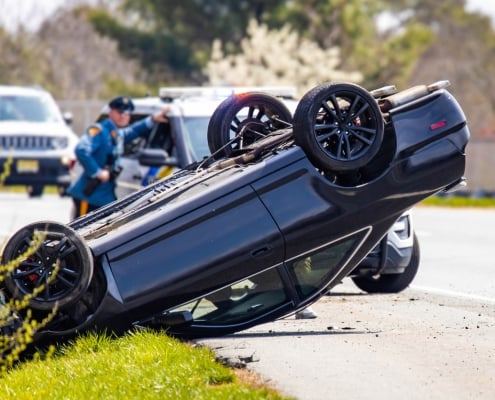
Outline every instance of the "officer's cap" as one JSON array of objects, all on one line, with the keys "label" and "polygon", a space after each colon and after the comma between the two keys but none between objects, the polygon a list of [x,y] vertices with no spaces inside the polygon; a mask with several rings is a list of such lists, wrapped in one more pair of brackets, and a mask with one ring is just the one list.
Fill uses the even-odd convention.
[{"label": "officer's cap", "polygon": [[134,106],[132,101],[129,97],[125,96],[120,96],[111,100],[108,105],[110,109],[114,109],[119,111],[122,112],[131,112],[134,110]]}]

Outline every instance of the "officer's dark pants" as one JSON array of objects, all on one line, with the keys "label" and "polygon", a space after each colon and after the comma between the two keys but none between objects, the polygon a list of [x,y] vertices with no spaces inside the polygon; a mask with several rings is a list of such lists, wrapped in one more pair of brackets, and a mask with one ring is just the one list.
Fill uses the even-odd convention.
[{"label": "officer's dark pants", "polygon": [[74,208],[72,214],[72,219],[82,216],[86,214],[99,208],[99,206],[95,206],[91,204],[84,200],[73,198]]}]

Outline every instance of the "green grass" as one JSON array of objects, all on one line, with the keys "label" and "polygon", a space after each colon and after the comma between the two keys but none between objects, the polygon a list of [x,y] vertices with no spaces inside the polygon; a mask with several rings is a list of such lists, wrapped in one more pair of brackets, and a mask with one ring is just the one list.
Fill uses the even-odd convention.
[{"label": "green grass", "polygon": [[467,207],[486,208],[490,208],[495,207],[495,198],[491,198],[487,197],[483,198],[479,198],[456,196],[443,197],[437,196],[432,196],[422,201],[419,205],[424,205],[446,207]]},{"label": "green grass", "polygon": [[7,400],[48,399],[52,400],[89,399],[95,400],[128,399],[269,399],[284,399],[272,389],[258,385],[253,385],[238,378],[234,371],[216,362],[214,353],[207,347],[195,347],[168,336],[164,333],[148,330],[139,330],[116,339],[104,334],[87,334],[66,345],[59,347],[52,356],[44,357],[35,357],[29,361],[23,361],[0,378],[0,399]]},{"label": "green grass", "polygon": [[[478,198],[463,196],[457,196],[454,195],[450,196],[432,196],[422,201],[419,205],[441,206],[448,207],[478,207],[482,208],[487,207],[495,207],[495,198],[486,197],[484,198]],[[26,192],[26,187],[22,186],[4,186],[0,185],[0,192],[10,192],[21,193]],[[58,194],[58,188],[55,186],[45,186],[44,194]]]},{"label": "green grass", "polygon": [[[477,207],[484,208],[495,207],[495,198],[485,197],[487,198],[478,198],[462,196],[431,196],[420,203],[419,205],[441,206],[448,207]],[[22,186],[0,186],[0,192],[26,193],[26,187]],[[45,186],[44,194],[58,194],[58,188],[55,186]]]}]

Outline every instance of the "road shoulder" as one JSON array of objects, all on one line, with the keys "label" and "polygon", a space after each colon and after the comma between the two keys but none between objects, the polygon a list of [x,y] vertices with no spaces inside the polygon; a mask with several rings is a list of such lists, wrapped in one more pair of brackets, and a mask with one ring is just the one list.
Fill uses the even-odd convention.
[{"label": "road shoulder", "polygon": [[294,396],[298,399],[327,399],[336,395],[348,399],[395,399],[399,397],[410,399],[438,399],[451,398],[474,399],[491,399],[495,390],[495,349],[493,345],[495,334],[495,307],[468,299],[447,297],[410,289],[396,295],[364,295],[354,290],[337,287],[333,295],[324,297],[313,306],[320,318],[312,320],[297,320],[291,317],[253,328],[225,338],[201,340],[200,342],[212,348],[222,359],[243,361],[249,369],[259,374],[284,394]]}]

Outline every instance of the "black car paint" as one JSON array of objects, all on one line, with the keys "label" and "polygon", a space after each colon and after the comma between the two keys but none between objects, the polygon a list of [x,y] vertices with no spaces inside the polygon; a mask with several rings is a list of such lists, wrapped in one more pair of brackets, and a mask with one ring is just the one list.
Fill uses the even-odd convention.
[{"label": "black car paint", "polygon": [[[426,97],[414,104],[404,106],[390,112],[392,123],[387,127],[386,134],[396,150],[383,170],[374,172],[367,184],[346,187],[335,185],[311,164],[301,148],[295,145],[275,149],[255,163],[230,167],[222,170],[182,171],[70,223],[70,227],[82,236],[93,254],[96,266],[95,276],[88,292],[91,297],[89,310],[78,310],[79,303],[61,312],[67,315],[81,315],[81,319],[62,323],[57,320],[36,335],[40,338],[72,333],[95,327],[127,328],[133,322],[137,323],[262,271],[276,270],[284,285],[284,294],[278,307],[234,323],[209,325],[193,321],[169,327],[169,331],[184,336],[206,336],[226,334],[281,317],[311,303],[349,274],[380,240],[401,214],[423,199],[461,180],[465,166],[464,150],[470,135],[462,111],[450,94],[442,90]],[[356,241],[344,260],[332,267],[321,286],[307,295],[297,287],[288,263],[306,256],[329,243],[337,243],[344,237],[355,237]],[[443,128],[435,130],[429,128],[440,120],[445,121]]]}]

